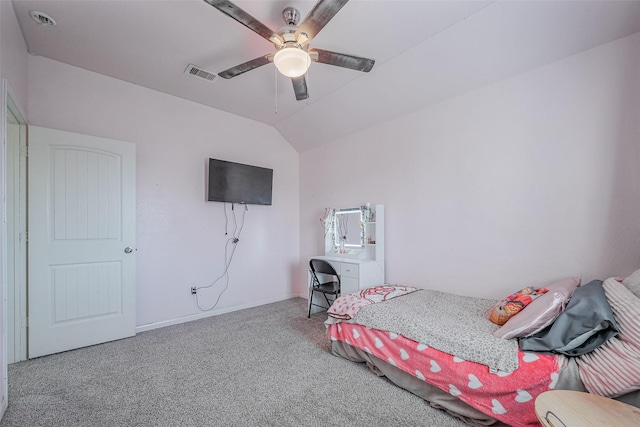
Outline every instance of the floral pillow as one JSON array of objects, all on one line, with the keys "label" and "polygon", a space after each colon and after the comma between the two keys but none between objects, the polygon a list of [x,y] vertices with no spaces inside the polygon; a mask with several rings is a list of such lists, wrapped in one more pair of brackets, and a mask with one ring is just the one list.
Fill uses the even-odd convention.
[{"label": "floral pillow", "polygon": [[490,321],[501,326],[505,324],[510,318],[518,313],[528,305],[535,299],[548,291],[546,288],[538,288],[527,287],[505,298],[490,310],[489,317]]}]

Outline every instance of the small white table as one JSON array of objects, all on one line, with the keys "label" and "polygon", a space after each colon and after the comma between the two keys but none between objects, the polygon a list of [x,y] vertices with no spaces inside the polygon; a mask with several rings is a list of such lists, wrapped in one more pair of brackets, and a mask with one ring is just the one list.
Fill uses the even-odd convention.
[{"label": "small white table", "polygon": [[589,393],[565,390],[554,390],[541,393],[535,401],[536,414],[543,427],[640,427],[640,409],[630,405],[611,399]]}]

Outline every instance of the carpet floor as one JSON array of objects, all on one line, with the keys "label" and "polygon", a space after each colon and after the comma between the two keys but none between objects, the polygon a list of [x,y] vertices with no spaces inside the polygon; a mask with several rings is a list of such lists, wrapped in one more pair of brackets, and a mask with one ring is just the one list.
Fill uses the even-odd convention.
[{"label": "carpet floor", "polygon": [[327,315],[323,312],[306,317],[306,299],[297,298],[140,333],[134,337],[17,363],[9,366],[9,407],[0,423],[0,427],[177,426],[419,426],[460,427],[464,423],[429,406],[421,399],[370,372],[365,365],[351,362],[331,354],[323,323]]}]

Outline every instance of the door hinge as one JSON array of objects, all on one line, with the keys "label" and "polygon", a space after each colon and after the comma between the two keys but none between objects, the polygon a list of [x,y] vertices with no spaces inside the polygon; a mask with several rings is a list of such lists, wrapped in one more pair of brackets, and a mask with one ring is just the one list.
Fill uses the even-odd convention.
[{"label": "door hinge", "polygon": [[27,158],[28,158],[29,152],[28,146],[24,145],[20,146],[20,156]]},{"label": "door hinge", "polygon": [[22,318],[22,327],[24,328],[28,328],[29,326],[29,317],[27,316]]}]

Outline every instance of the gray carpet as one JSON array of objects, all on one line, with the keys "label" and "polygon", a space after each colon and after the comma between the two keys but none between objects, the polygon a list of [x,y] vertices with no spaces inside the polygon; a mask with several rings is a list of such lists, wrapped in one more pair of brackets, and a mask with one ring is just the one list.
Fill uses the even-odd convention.
[{"label": "gray carpet", "polygon": [[417,397],[376,376],[364,366],[332,355],[323,324],[327,314],[319,313],[306,318],[306,300],[298,298],[141,333],[134,337],[14,364],[9,366],[9,406],[0,427],[75,426],[348,426],[463,426],[461,422],[429,406]]}]

